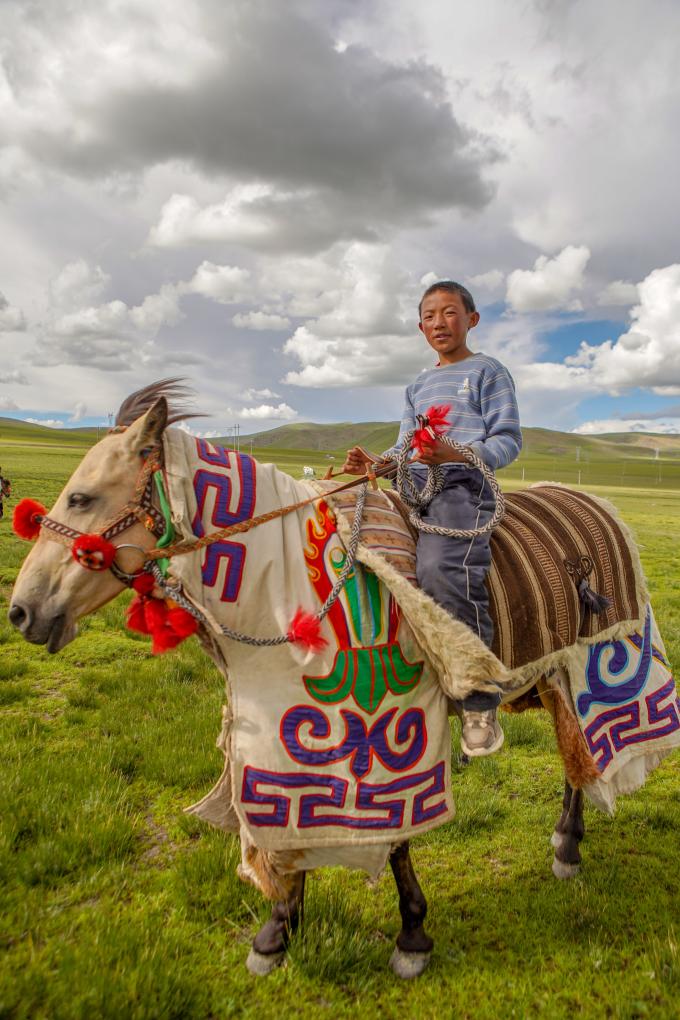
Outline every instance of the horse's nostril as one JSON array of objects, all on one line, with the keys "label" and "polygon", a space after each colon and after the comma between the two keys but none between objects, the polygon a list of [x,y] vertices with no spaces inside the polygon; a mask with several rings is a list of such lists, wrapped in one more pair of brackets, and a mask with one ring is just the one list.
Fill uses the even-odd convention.
[{"label": "horse's nostril", "polygon": [[14,603],[10,608],[8,616],[11,623],[20,630],[25,630],[30,624],[30,615],[27,609],[19,603]]}]

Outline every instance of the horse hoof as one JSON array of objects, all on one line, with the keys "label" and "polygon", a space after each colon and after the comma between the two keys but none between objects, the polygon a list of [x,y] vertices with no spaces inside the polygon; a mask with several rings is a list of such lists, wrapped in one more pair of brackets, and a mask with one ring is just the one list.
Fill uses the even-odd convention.
[{"label": "horse hoof", "polygon": [[282,964],[285,954],[284,952],[269,954],[261,954],[252,947],[246,961],[246,966],[249,972],[254,975],[260,977],[265,977]]},{"label": "horse hoof", "polygon": [[564,834],[555,829],[552,834],[550,839],[551,844],[555,849],[559,849],[562,845],[565,838]]},{"label": "horse hoof", "polygon": [[406,980],[416,978],[427,968],[431,956],[431,952],[405,952],[396,947],[393,952],[389,962],[391,968],[397,977]]},{"label": "horse hoof", "polygon": [[580,864],[571,864],[560,861],[555,855],[552,865],[552,871],[555,877],[561,880],[571,879],[579,873],[580,868]]}]

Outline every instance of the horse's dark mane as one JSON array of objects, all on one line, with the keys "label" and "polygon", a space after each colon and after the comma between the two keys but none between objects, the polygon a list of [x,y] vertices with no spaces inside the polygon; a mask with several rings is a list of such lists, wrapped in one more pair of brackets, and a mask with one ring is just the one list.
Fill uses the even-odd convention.
[{"label": "horse's dark mane", "polygon": [[168,425],[183,420],[205,416],[198,413],[193,413],[182,407],[181,402],[192,396],[193,391],[184,385],[181,377],[158,380],[130,394],[122,403],[117,413],[115,421],[116,426],[128,426],[148,411],[160,397],[165,397],[168,402],[169,413],[168,418]]}]

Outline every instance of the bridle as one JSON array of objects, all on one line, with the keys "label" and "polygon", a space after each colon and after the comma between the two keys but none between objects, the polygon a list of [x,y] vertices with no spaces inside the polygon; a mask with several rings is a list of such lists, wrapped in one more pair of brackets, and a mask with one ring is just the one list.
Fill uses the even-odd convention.
[{"label": "bridle", "polygon": [[96,533],[86,533],[73,528],[45,514],[36,514],[34,518],[47,538],[61,543],[71,548],[75,560],[84,568],[95,571],[110,570],[118,580],[130,587],[134,579],[144,573],[144,565],[138,572],[131,574],[123,570],[116,562],[115,557],[120,549],[131,548],[140,550],[146,563],[149,552],[140,546],[125,543],[113,546],[112,540],[122,534],[136,523],[142,523],[147,530],[159,539],[166,531],[166,522],[163,514],[153,502],[154,474],[161,469],[160,447],[153,447],[142,452],[142,456],[146,455],[136,482],[132,498]]}]

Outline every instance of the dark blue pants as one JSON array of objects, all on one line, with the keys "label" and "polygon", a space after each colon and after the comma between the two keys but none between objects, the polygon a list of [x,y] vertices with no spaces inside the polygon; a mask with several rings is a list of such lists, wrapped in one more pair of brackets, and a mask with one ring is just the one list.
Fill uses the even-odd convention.
[{"label": "dark blue pants", "polygon": [[[449,613],[469,626],[487,646],[491,646],[494,630],[489,611],[489,599],[485,581],[491,563],[490,532],[471,539],[461,539],[421,533],[418,538],[416,552],[418,585]],[[479,527],[490,519],[494,509],[493,495],[480,472],[476,468],[444,467],[445,487],[430,503],[422,515],[424,523],[457,529],[470,529]],[[473,691],[463,702],[463,708],[474,711],[488,710],[499,705],[501,695]],[[425,482],[420,471],[412,473],[420,489]]]}]

